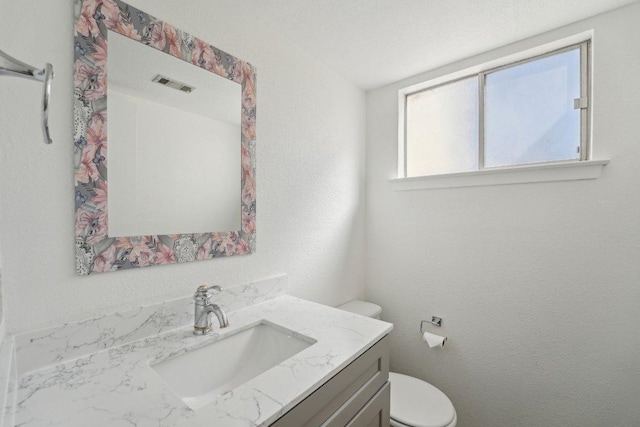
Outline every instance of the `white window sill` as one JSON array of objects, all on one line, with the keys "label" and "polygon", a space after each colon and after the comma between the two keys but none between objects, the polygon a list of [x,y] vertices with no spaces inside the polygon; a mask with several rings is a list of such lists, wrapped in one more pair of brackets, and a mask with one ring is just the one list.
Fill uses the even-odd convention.
[{"label": "white window sill", "polygon": [[478,171],[464,172],[417,177],[389,179],[395,191],[405,191],[430,189],[514,184],[594,179],[598,178],[603,167],[608,164],[610,160],[590,160],[538,165],[534,165],[489,169]]}]

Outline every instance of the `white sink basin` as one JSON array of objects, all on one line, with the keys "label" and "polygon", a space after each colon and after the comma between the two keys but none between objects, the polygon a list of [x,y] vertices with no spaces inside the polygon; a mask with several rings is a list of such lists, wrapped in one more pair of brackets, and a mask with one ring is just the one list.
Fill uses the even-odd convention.
[{"label": "white sink basin", "polygon": [[233,389],[277,365],[315,343],[316,341],[308,337],[298,338],[289,330],[263,321],[255,326],[199,348],[150,366],[190,408],[195,410],[213,401],[219,396]]}]

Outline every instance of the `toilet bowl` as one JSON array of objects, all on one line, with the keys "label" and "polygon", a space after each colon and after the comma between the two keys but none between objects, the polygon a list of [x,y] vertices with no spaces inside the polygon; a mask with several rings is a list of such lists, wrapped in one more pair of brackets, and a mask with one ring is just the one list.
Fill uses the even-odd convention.
[{"label": "toilet bowl", "polygon": [[[451,402],[444,393],[432,385],[417,378],[397,373],[390,372],[389,379],[391,390],[390,425],[394,427],[455,427],[457,422],[457,414]],[[353,300],[336,308],[373,318],[380,319],[381,307],[375,304],[358,300]]]}]

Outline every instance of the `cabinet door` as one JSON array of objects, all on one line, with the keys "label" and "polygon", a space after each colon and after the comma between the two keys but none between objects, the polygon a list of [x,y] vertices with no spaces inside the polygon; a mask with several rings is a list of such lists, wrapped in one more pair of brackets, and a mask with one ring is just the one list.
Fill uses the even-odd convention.
[{"label": "cabinet door", "polygon": [[349,427],[390,427],[390,384],[388,381],[384,386],[362,409],[346,426]]},{"label": "cabinet door", "polygon": [[388,338],[385,336],[362,355],[342,370],[295,407],[273,423],[270,427],[331,426],[345,426],[380,389],[388,381],[389,356]]}]

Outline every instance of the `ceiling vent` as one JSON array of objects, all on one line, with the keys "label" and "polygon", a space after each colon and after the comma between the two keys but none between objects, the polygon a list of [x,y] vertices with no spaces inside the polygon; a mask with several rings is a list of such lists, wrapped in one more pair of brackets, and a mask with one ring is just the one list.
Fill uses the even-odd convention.
[{"label": "ceiling vent", "polygon": [[152,81],[171,88],[187,93],[191,93],[195,88],[184,83],[174,80],[162,75],[156,75],[152,80]]}]

